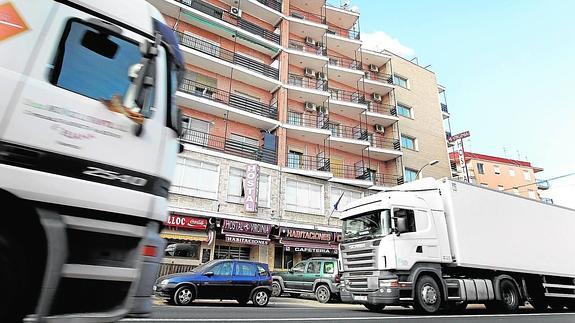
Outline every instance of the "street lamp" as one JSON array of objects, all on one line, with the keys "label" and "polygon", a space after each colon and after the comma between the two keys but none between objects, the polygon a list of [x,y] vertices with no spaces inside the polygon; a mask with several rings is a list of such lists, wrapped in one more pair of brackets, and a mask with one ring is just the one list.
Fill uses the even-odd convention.
[{"label": "street lamp", "polygon": [[427,166],[431,166],[435,165],[439,163],[439,160],[433,160],[427,163],[427,164],[420,168],[416,174],[415,178],[417,179],[421,171]]}]

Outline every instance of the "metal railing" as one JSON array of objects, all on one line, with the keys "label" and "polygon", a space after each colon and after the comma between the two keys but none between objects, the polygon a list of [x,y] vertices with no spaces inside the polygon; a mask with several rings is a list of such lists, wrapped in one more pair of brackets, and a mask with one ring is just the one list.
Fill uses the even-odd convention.
[{"label": "metal railing", "polygon": [[366,104],[366,101],[364,96],[358,91],[350,91],[338,89],[331,88],[327,90],[330,92],[330,99],[349,102],[362,104]]},{"label": "metal railing", "polygon": [[446,113],[450,113],[448,111],[448,108],[446,104],[445,103],[441,103],[441,111]]},{"label": "metal railing", "polygon": [[180,140],[183,142],[196,145],[205,148],[213,150],[220,151],[237,156],[245,158],[264,162],[277,165],[277,149],[275,150],[269,149],[248,144],[235,140],[203,132],[188,128],[184,128]]},{"label": "metal railing", "polygon": [[249,69],[268,77],[275,79],[279,79],[279,70],[266,64],[262,63],[220,47],[211,43],[193,36],[176,31],[177,36],[180,44],[186,47],[199,51],[203,53]]},{"label": "metal railing", "polygon": [[304,114],[292,111],[288,111],[287,120],[287,124],[293,125],[311,128],[324,129],[328,129],[329,125],[328,123],[329,119],[328,115],[319,113],[315,114]]},{"label": "metal railing", "polygon": [[304,52],[322,56],[327,56],[327,51],[325,47],[318,46],[295,40],[290,39],[288,45],[288,49],[293,49]]},{"label": "metal railing", "polygon": [[380,186],[391,187],[398,185],[404,184],[404,181],[403,176],[396,175],[392,175],[376,173],[377,174],[372,175],[374,183],[374,185]]},{"label": "metal railing", "polygon": [[159,277],[166,275],[178,273],[189,272],[196,267],[198,266],[196,265],[192,265],[172,264],[162,263],[160,264],[160,268],[159,270],[156,278]]},{"label": "metal railing", "polygon": [[367,180],[371,180],[371,177],[369,169],[363,166],[354,165],[334,164],[333,163],[330,165],[330,169],[334,177],[349,179]]},{"label": "metal railing", "polygon": [[321,14],[316,14],[302,10],[296,7],[290,6],[289,11],[289,15],[292,17],[317,23],[321,24],[325,24],[326,20],[325,15]]},{"label": "metal railing", "polygon": [[369,134],[369,141],[374,148],[390,149],[397,150],[401,150],[401,147],[399,139],[387,138],[386,138],[372,134]]},{"label": "metal railing", "polygon": [[315,78],[307,77],[295,74],[289,74],[288,80],[288,84],[297,86],[305,88],[318,90],[322,91],[326,91],[327,86],[327,82],[324,80]]},{"label": "metal railing", "polygon": [[[239,27],[240,28],[254,34],[278,44],[280,43],[280,35],[276,34],[257,25],[247,21],[237,16],[231,14],[223,9],[200,0],[174,0],[191,8],[218,19]],[[280,9],[281,11],[281,4]]]},{"label": "metal railing", "polygon": [[329,128],[331,131],[331,135],[337,137],[351,139],[359,140],[363,140],[367,141],[369,139],[369,135],[367,130],[361,128],[361,124],[354,127],[343,125],[339,125],[329,124]]},{"label": "metal railing", "polygon": [[327,32],[329,34],[338,35],[338,36],[346,38],[355,40],[359,40],[360,38],[360,32],[356,30],[352,29],[347,29],[335,26],[329,26]]},{"label": "metal railing", "polygon": [[383,73],[377,73],[370,71],[365,71],[365,77],[366,79],[373,80],[385,83],[393,84],[393,79],[392,75]]},{"label": "metal railing", "polygon": [[219,102],[241,110],[276,120],[278,119],[278,113],[277,102],[273,101],[269,104],[265,104],[251,99],[216,88],[194,81],[184,78],[179,86],[179,90],[185,93]]},{"label": "metal railing", "polygon": [[277,0],[255,0],[258,2],[281,13],[282,8],[282,2]]},{"label": "metal railing", "polygon": [[362,70],[362,67],[361,62],[357,61],[357,60],[344,57],[329,55],[329,64],[331,65],[357,70]]},{"label": "metal railing", "polygon": [[286,155],[286,167],[294,169],[308,170],[315,171],[321,171],[330,172],[330,162],[328,158],[326,158],[324,153],[320,153],[316,156],[310,155],[306,155],[290,153],[288,152]]},{"label": "metal railing", "polygon": [[367,101],[368,107],[368,111],[380,114],[393,116],[397,116],[397,109],[395,106],[388,104],[384,104],[377,102],[369,101],[368,103]]}]

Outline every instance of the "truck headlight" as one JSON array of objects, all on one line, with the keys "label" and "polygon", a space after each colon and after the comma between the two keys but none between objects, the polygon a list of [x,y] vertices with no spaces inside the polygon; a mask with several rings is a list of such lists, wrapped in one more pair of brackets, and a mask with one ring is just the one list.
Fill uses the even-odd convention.
[{"label": "truck headlight", "polygon": [[389,280],[379,280],[379,287],[382,288],[398,288],[398,280],[396,279],[391,279]]}]

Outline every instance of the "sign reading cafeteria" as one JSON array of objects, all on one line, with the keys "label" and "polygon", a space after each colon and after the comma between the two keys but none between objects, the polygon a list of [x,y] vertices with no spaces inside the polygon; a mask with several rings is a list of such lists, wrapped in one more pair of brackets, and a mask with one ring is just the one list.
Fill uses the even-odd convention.
[{"label": "sign reading cafeteria", "polygon": [[197,230],[206,230],[207,228],[208,220],[204,218],[199,218],[170,214],[165,224],[167,226],[171,226],[175,227],[192,229]]},{"label": "sign reading cafeteria", "polygon": [[285,250],[288,251],[302,252],[309,253],[315,253],[332,254],[336,254],[338,253],[337,249],[320,248],[300,247],[285,247]]},{"label": "sign reading cafeteria", "polygon": [[254,235],[263,236],[269,236],[271,229],[271,225],[269,224],[256,223],[236,220],[223,219],[222,233],[228,233],[228,232]]},{"label": "sign reading cafeteria", "polygon": [[259,165],[255,164],[251,164],[246,166],[245,178],[243,183],[244,189],[244,207],[247,212],[257,212],[257,201],[259,189],[259,174],[260,172]]},{"label": "sign reading cafeteria", "polygon": [[280,236],[288,239],[299,240],[316,241],[329,242],[333,241],[333,236],[331,232],[318,231],[312,230],[297,229],[291,228],[285,228],[285,227],[280,230]]}]

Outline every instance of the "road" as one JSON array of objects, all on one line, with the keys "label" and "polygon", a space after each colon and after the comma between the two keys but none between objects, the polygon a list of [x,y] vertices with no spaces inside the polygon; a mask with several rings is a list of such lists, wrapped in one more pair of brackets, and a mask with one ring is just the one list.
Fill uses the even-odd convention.
[{"label": "road", "polygon": [[421,316],[416,314],[410,309],[399,307],[389,307],[382,313],[370,313],[362,305],[341,304],[322,304],[310,298],[299,298],[281,297],[272,299],[266,308],[256,308],[252,306],[241,306],[234,301],[196,301],[190,306],[183,307],[166,305],[156,300],[151,316],[147,318],[127,318],[120,322],[281,322],[401,322],[409,323],[438,322],[447,322],[456,323],[460,322],[479,323],[491,322],[562,323],[575,323],[575,313],[535,313],[529,308],[522,308],[519,314],[488,314],[482,306],[471,306],[461,315]]}]

